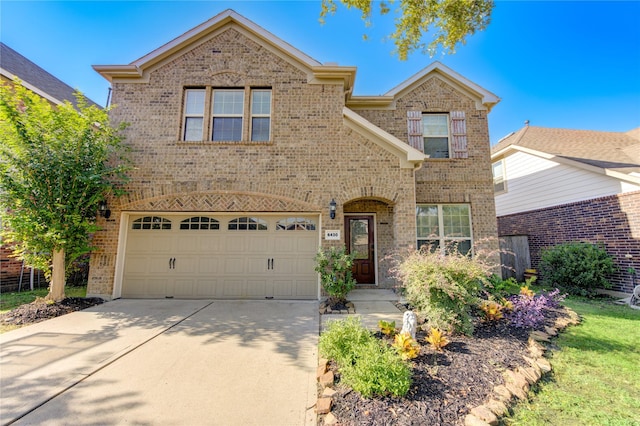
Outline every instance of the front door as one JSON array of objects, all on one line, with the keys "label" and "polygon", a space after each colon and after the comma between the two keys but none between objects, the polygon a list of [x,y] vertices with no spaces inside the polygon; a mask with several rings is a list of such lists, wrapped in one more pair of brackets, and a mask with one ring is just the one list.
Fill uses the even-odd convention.
[{"label": "front door", "polygon": [[353,271],[354,277],[358,284],[375,284],[375,270],[374,219],[372,215],[359,215],[357,216],[345,216],[345,223],[347,247],[349,253],[355,254]]}]

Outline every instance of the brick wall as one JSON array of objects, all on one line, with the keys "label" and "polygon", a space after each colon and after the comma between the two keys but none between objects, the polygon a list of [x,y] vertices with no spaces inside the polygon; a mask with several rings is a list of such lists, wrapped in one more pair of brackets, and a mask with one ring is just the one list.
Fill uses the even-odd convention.
[{"label": "brick wall", "polygon": [[[539,268],[541,250],[567,241],[583,241],[603,244],[607,252],[612,256],[619,270],[611,278],[615,290],[630,293],[633,288],[632,276],[627,272],[628,268],[635,268],[640,275],[640,191],[562,205],[554,207],[498,217],[499,236],[518,235],[528,235],[532,267]],[[635,284],[640,286],[640,276]]]},{"label": "brick wall", "polygon": [[[469,202],[472,206],[475,239],[496,235],[495,215],[489,157],[489,142],[485,111],[477,111],[475,100],[438,79],[427,82],[398,100],[395,109],[355,111],[402,140],[406,140],[406,112],[408,108],[443,111],[462,110],[466,112],[470,152],[469,159],[426,162],[421,171],[399,168],[399,158],[342,124],[346,90],[343,81],[310,82],[308,72],[260,45],[237,28],[231,27],[214,35],[185,54],[154,66],[140,82],[118,81],[113,82],[113,121],[131,123],[125,134],[135,168],[131,173],[126,196],[108,202],[113,216],[107,220],[99,217],[99,224],[103,229],[95,234],[94,244],[100,249],[92,255],[88,293],[108,297],[113,291],[121,211],[167,212],[218,211],[259,212],[292,211],[320,213],[324,229],[341,230],[344,236],[344,212],[373,212],[377,213],[379,284],[392,287],[393,283],[383,259],[391,251],[416,245],[415,202]],[[272,129],[270,142],[213,143],[180,141],[184,87],[269,87],[272,91]],[[328,202],[334,198],[338,204],[336,220],[328,219]],[[323,245],[345,244],[322,240]]]}]

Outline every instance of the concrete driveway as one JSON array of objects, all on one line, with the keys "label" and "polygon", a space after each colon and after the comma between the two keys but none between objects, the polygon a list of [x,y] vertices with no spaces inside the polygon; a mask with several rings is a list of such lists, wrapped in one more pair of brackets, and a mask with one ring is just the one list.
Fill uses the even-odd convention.
[{"label": "concrete driveway", "polygon": [[0,335],[0,423],[22,425],[120,425],[313,425],[315,420],[317,345],[319,327],[318,302],[259,301],[117,300],[105,304]]}]

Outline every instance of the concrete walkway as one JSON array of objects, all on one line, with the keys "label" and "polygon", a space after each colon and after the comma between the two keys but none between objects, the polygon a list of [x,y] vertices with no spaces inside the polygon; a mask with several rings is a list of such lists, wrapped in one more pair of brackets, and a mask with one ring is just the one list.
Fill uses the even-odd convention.
[{"label": "concrete walkway", "polygon": [[378,320],[392,321],[396,321],[396,327],[401,328],[403,313],[394,304],[402,299],[396,293],[391,290],[383,289],[356,289],[348,294],[347,299],[353,302],[355,306],[356,313],[352,315],[337,314],[325,315],[321,315],[321,327],[323,328],[328,321],[343,319],[348,316],[357,316],[361,318],[363,325],[372,331],[378,331]]},{"label": "concrete walkway", "polygon": [[67,315],[0,335],[0,423],[5,424],[34,425],[114,425],[125,424],[148,425],[315,425],[315,413],[318,322],[318,302],[257,301],[120,300]]}]

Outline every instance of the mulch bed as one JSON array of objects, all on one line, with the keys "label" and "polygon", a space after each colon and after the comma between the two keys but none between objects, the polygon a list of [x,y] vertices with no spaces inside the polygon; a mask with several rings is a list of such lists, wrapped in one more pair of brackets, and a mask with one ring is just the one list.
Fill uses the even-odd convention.
[{"label": "mulch bed", "polygon": [[0,324],[23,326],[39,322],[69,313],[82,310],[97,305],[104,303],[103,299],[94,297],[90,298],[81,298],[74,297],[70,298],[66,298],[59,302],[52,303],[39,299],[31,303],[22,305],[10,311],[0,315]]},{"label": "mulch bed", "polygon": [[[336,377],[335,393],[331,411],[341,426],[362,425],[373,426],[392,425],[396,426],[415,425],[463,425],[465,417],[471,409],[489,401],[494,386],[506,383],[502,372],[529,365],[523,356],[527,354],[527,344],[530,330],[512,327],[505,319],[490,323],[477,323],[473,337],[457,336],[449,337],[450,342],[441,353],[435,352],[425,341],[426,333],[421,331],[416,334],[417,340],[421,345],[420,355],[412,360],[413,384],[407,395],[402,398],[385,397],[363,398],[356,392],[340,384],[340,373],[332,362],[330,366]],[[556,316],[564,316],[564,309],[547,311],[545,325],[553,325]],[[378,332],[378,338],[385,338]],[[318,424],[324,424],[322,417]]]}]

